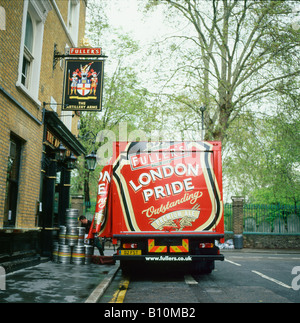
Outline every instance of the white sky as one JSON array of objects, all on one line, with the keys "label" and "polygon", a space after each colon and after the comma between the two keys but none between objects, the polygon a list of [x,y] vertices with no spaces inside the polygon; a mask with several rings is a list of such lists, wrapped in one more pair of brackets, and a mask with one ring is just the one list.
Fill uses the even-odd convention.
[{"label": "white sky", "polygon": [[155,11],[155,14],[149,14],[147,18],[143,17],[143,13],[139,11],[139,3],[146,3],[146,0],[109,0],[107,13],[110,24],[118,28],[122,28],[125,32],[129,32],[135,39],[140,40],[142,44],[148,43],[154,40],[157,40],[171,31],[167,29],[164,23],[164,17],[162,11],[158,7]]},{"label": "white sky", "polygon": [[[119,29],[120,34],[129,34],[130,38],[139,41],[140,48],[136,54],[127,59],[133,59],[135,65],[138,69],[138,74],[143,83],[144,86],[153,91],[158,91],[153,80],[154,76],[153,71],[155,65],[157,65],[157,61],[152,57],[150,53],[154,42],[163,39],[167,36],[174,35],[175,31],[165,23],[165,15],[163,12],[164,6],[159,6],[145,15],[142,11],[143,7],[147,0],[104,0],[107,1],[106,12],[108,20],[108,24],[112,27]],[[113,67],[114,62],[112,57],[107,60],[111,59],[110,63]],[[107,52],[105,46],[103,46],[103,52]]]}]

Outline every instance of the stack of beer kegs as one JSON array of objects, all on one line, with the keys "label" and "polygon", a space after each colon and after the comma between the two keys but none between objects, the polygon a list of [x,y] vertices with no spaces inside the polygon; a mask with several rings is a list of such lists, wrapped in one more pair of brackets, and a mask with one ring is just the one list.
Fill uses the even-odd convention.
[{"label": "stack of beer kegs", "polygon": [[78,222],[79,212],[77,209],[66,209],[66,226],[60,226],[59,237],[58,242],[53,243],[53,255],[52,259],[55,262],[66,264],[70,264],[70,263],[82,265],[91,263],[91,259],[93,252],[93,246],[85,245],[84,242],[85,228],[79,226],[79,220]]}]

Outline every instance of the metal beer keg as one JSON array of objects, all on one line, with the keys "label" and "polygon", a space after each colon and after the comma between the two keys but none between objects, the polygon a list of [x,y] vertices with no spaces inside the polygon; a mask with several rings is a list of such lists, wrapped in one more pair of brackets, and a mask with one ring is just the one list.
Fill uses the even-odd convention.
[{"label": "metal beer keg", "polygon": [[59,237],[59,244],[63,244],[62,245],[66,244],[66,226],[60,226]]},{"label": "metal beer keg", "polygon": [[66,212],[66,226],[75,227],[79,226],[78,225],[79,210],[77,209],[67,209]]},{"label": "metal beer keg", "polygon": [[70,263],[71,257],[71,247],[67,245],[59,245],[58,261],[61,263],[68,264]]},{"label": "metal beer keg", "polygon": [[52,255],[52,261],[57,263],[58,261],[59,246],[58,242],[54,242],[53,244]]},{"label": "metal beer keg", "polygon": [[83,265],[85,262],[85,248],[86,247],[77,245],[73,247],[72,256],[72,263],[74,264]]},{"label": "metal beer keg", "polygon": [[76,227],[69,227],[68,225],[67,229],[66,238],[66,244],[70,246],[74,246],[78,244],[78,228]]},{"label": "metal beer keg", "polygon": [[90,245],[85,245],[85,264],[87,265],[92,263],[92,258],[94,251],[94,247]]},{"label": "metal beer keg", "polygon": [[83,246],[84,246],[84,242],[85,228],[83,227],[78,227],[78,245]]}]

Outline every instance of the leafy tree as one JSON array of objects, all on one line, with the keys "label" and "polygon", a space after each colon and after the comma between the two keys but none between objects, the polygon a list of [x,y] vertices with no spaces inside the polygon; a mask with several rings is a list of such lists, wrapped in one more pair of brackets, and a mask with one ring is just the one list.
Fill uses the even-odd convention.
[{"label": "leafy tree", "polygon": [[289,115],[283,111],[276,116],[265,116],[258,118],[248,114],[240,118],[228,132],[233,134],[231,143],[226,149],[226,153],[224,165],[225,185],[229,186],[227,189],[239,195],[245,195],[250,202],[266,204],[277,204],[277,203],[297,205],[300,201],[300,143],[300,131],[299,113],[298,119],[292,120]]},{"label": "leafy tree", "polygon": [[[169,88],[166,94],[172,102],[177,104],[176,109],[179,116],[182,110],[190,112],[190,119],[195,120],[197,128],[193,128],[194,122],[190,123],[190,129],[197,130],[198,125],[201,114],[200,107],[205,105],[205,126],[206,130],[205,139],[224,140],[228,129],[231,124],[242,112],[253,108],[260,100],[270,98],[280,90],[285,91],[289,89],[289,81],[299,77],[299,32],[292,25],[292,14],[296,1],[218,0],[149,0],[145,9],[152,9],[159,5],[165,5],[168,19],[172,24],[177,24],[176,36],[169,37],[158,43],[158,53],[165,52],[165,71],[159,66],[159,78],[165,82],[164,89]],[[171,61],[173,65],[167,63]]]}]

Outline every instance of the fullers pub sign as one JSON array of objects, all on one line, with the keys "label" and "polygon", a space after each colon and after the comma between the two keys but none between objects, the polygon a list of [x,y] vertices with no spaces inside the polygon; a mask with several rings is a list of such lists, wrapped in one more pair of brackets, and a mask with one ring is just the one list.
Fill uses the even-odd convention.
[{"label": "fullers pub sign", "polygon": [[90,111],[101,111],[102,107],[103,78],[104,66],[104,60],[99,60],[95,59],[72,59],[66,60],[66,64],[64,84],[63,105],[63,110],[65,111],[69,110]]}]

